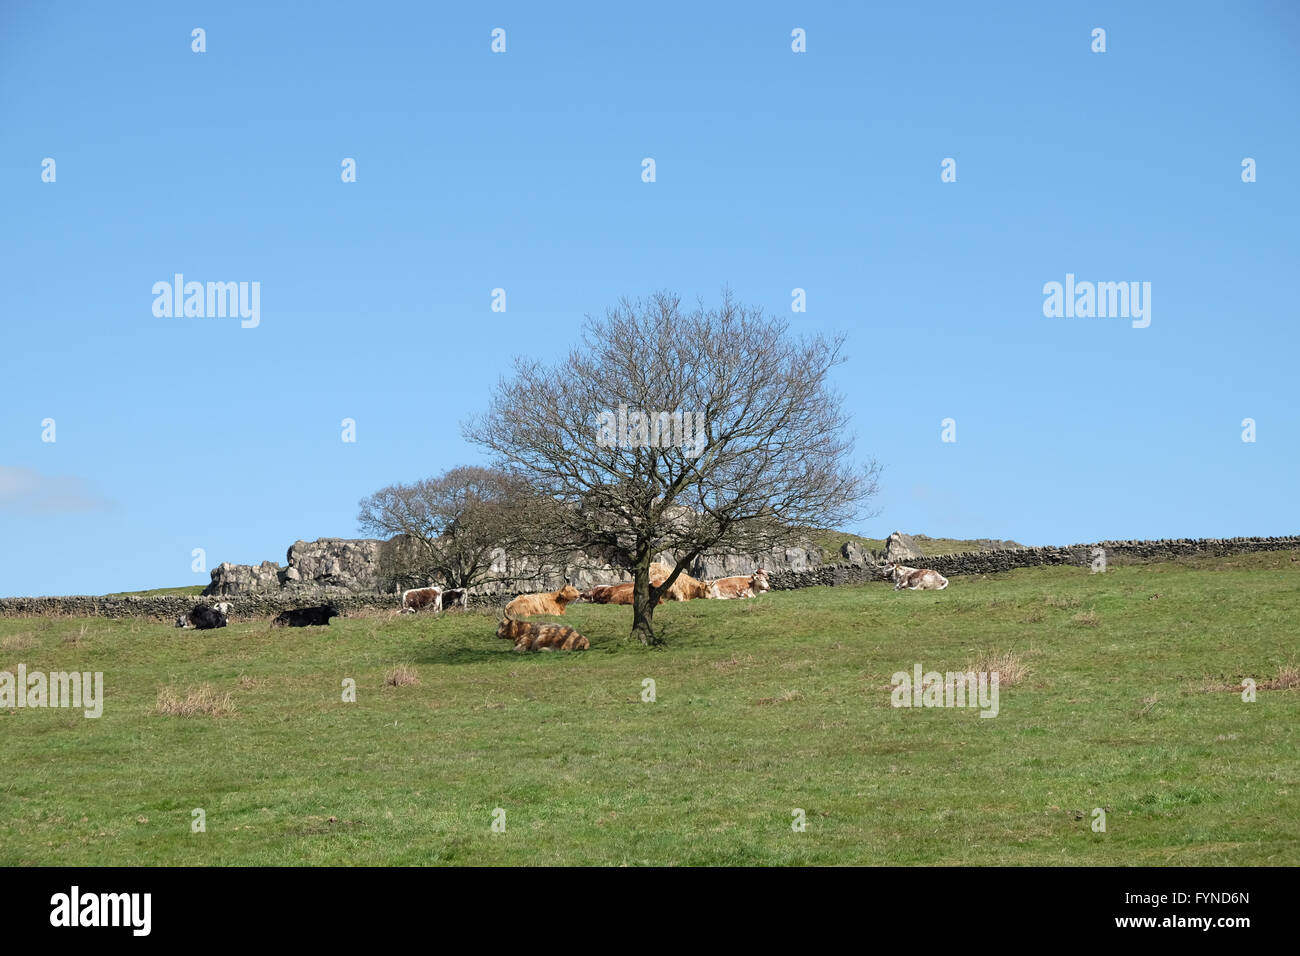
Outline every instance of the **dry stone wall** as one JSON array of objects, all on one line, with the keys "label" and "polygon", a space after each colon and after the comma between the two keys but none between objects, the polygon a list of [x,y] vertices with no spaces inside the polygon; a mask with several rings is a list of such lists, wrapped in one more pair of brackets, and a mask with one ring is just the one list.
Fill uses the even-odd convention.
[{"label": "dry stone wall", "polygon": [[[1199,555],[1219,556],[1281,550],[1300,550],[1300,536],[1215,539],[1173,539],[1154,541],[1112,541],[1056,547],[1029,547],[926,557],[916,563],[949,576],[1003,572],[1017,568],[1050,565],[1090,566],[1096,548],[1104,549],[1108,565],[1165,561]],[[171,621],[200,603],[215,603],[220,597],[169,596],[112,598],[95,596],[0,598],[0,616],[43,615],[101,616],[111,618],[134,617]],[[345,613],[364,609],[397,610],[397,595],[359,592],[339,587],[307,588],[288,586],[272,591],[231,596],[233,620],[269,618],[287,609],[332,603]],[[882,578],[883,556],[864,558],[861,554],[832,563],[770,572],[769,577],[773,590],[861,583]],[[495,606],[511,595],[508,591],[486,596],[471,596],[470,606]],[[767,554],[738,558],[736,563],[721,568],[741,567],[736,573],[747,573],[755,562],[769,560]]]}]

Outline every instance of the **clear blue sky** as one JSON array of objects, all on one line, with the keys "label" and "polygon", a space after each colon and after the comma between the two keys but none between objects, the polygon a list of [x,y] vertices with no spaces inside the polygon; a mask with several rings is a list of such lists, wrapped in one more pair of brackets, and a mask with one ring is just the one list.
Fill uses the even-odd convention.
[{"label": "clear blue sky", "polygon": [[[861,448],[886,465],[877,515],[852,530],[1065,543],[1103,539],[1297,533],[1300,436],[1294,284],[1300,276],[1300,5],[1289,3],[766,4],[10,3],[0,4],[0,318],[0,595],[87,593],[207,582],[190,570],[192,548],[206,548],[208,563],[280,560],[294,539],[356,535],[357,500],[384,485],[482,459],[459,435],[515,353],[555,359],[575,340],[585,315],[660,288],[716,302],[723,287],[807,330],[849,332],[849,362],[837,371]],[[192,280],[261,282],[261,327],[243,330],[236,319],[155,318],[151,286],[180,272]],[[1069,273],[1083,280],[1152,282],[1152,321],[1044,318],[1042,286]],[[790,313],[792,288],[807,289],[807,313]],[[358,182],[340,182],[342,158],[356,158]],[[944,157],[957,160],[957,183],[939,182]],[[657,160],[657,183],[641,182],[642,157]],[[506,29],[507,53],[490,52],[492,28]],[[507,289],[507,313],[489,310],[494,287]],[[1242,158],[1257,160],[1258,182],[1241,182]],[[191,53],[192,28],[206,29],[207,53]],[[794,27],[807,30],[807,53],[791,53]],[[357,442],[341,442],[341,419],[356,419]],[[1107,30],[1105,54],[1091,52],[1093,27]],[[43,158],[56,159],[56,183],[41,182]],[[1244,417],[1257,420],[1257,442],[1241,441]],[[957,442],[940,441],[946,417],[957,421]],[[56,442],[41,442],[44,418],[56,420]]]}]

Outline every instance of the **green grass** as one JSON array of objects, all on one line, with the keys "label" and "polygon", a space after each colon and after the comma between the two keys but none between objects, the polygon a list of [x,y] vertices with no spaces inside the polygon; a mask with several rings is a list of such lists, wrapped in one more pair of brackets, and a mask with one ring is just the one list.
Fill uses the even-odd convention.
[{"label": "green grass", "polygon": [[[1300,690],[1260,690],[1255,704],[1224,688],[1277,676],[1296,662],[1300,563],[1283,553],[1113,568],[1103,575],[1063,566],[955,579],[945,592],[894,592],[885,584],[767,594],[756,600],[662,605],[655,616],[670,645],[653,651],[628,642],[629,608],[573,605],[565,619],[593,641],[586,654],[514,655],[485,614],[342,618],[328,628],[276,630],[258,621],[204,634],[141,621],[63,618],[0,619],[0,670],[101,670],[106,682],[105,713],[98,721],[59,710],[0,710],[0,864],[1181,864],[1300,864]],[[989,651],[1012,652],[1030,669],[1023,683],[1002,688],[998,718],[981,720],[976,710],[891,708],[887,686],[895,670],[956,669]],[[234,708],[228,716],[165,716],[155,711],[161,689],[180,697],[201,686]],[[385,678],[404,664],[419,682],[392,687]],[[1107,833],[1091,832],[1095,807],[1107,809]],[[357,703],[340,701],[344,678],[356,679]],[[191,833],[193,808],[206,811],[207,833]],[[506,832],[491,833],[492,810],[506,809]],[[807,832],[791,831],[792,809],[806,811]],[[645,677],[657,683],[657,702],[640,700]]]},{"label": "green grass", "polygon": [[184,596],[182,595],[199,596],[204,588],[204,584],[188,586],[152,589],[148,590],[124,592],[114,592],[104,596],[113,598],[134,597]]}]

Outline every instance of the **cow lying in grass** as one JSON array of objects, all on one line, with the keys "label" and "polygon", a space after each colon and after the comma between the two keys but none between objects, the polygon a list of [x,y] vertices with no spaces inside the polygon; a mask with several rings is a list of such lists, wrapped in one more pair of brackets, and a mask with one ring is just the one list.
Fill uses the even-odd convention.
[{"label": "cow lying in grass", "polygon": [[212,606],[200,604],[195,606],[190,612],[177,618],[175,627],[189,629],[213,629],[227,626],[231,604],[222,602]]},{"label": "cow lying in grass", "polygon": [[751,576],[736,576],[717,579],[711,585],[712,597],[716,599],[739,599],[752,598],[771,589],[765,570],[760,566]]},{"label": "cow lying in grass", "polygon": [[567,604],[577,601],[581,593],[570,584],[555,592],[527,594],[518,596],[506,605],[505,612],[508,617],[526,617],[540,615],[564,615]]},{"label": "cow lying in grass", "polygon": [[911,590],[941,590],[947,587],[949,583],[947,579],[934,570],[912,568],[892,562],[885,566],[883,572],[886,577],[894,582],[896,591],[905,588]]},{"label": "cow lying in grass", "polygon": [[[608,586],[602,586],[591,589],[590,603],[604,604],[633,605],[634,582],[625,582],[620,584]],[[662,604],[667,596],[661,595],[657,603]]]},{"label": "cow lying in grass", "polygon": [[[712,594],[711,585],[707,582],[696,579],[683,571],[673,583],[666,596],[668,600],[681,601],[710,598]],[[650,576],[652,585],[659,587],[671,574],[674,569],[663,563],[656,562],[650,565]]]},{"label": "cow lying in grass", "polygon": [[435,613],[442,611],[444,595],[439,587],[426,587],[405,590],[402,595],[402,613],[415,613],[424,609],[430,609]]},{"label": "cow lying in grass", "polygon": [[577,651],[589,649],[589,641],[573,628],[562,625],[515,620],[508,615],[500,622],[496,633],[498,638],[507,639],[513,642],[515,652],[564,650],[562,651]]},{"label": "cow lying in grass", "polygon": [[[710,582],[698,580],[683,572],[677,578],[670,589],[660,597],[658,603],[662,604],[665,600],[682,601],[714,597]],[[634,582],[625,582],[615,585],[594,587],[581,593],[579,600],[587,603],[631,605],[633,601]],[[662,563],[656,562],[650,565],[651,584],[658,588],[671,574],[673,569]]]},{"label": "cow lying in grass", "polygon": [[340,616],[339,610],[332,606],[326,605],[322,606],[287,610],[278,615],[272,622],[272,626],[279,626],[298,627],[328,625],[331,617]]}]

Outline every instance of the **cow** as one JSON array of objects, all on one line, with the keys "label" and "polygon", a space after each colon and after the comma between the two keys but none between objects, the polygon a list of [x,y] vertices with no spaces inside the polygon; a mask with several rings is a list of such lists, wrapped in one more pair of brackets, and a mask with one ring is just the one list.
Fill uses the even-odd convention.
[{"label": "cow", "polygon": [[540,615],[564,615],[567,604],[577,601],[581,593],[571,584],[567,584],[557,592],[527,594],[518,596],[506,605],[505,612],[508,617],[524,617]]},{"label": "cow", "polygon": [[562,650],[567,651],[579,651],[589,649],[590,645],[588,639],[572,628],[564,625],[515,620],[507,614],[500,622],[496,633],[498,638],[510,640],[514,643],[513,651],[517,652]]},{"label": "cow", "polygon": [[329,626],[330,618],[341,615],[339,610],[331,605],[285,610],[272,621],[272,626],[304,627],[309,626]]},{"label": "cow", "polygon": [[443,607],[443,591],[437,587],[432,586],[423,588],[408,589],[402,593],[402,613],[414,613],[427,608],[432,609],[434,613],[439,613]]},{"label": "cow", "polygon": [[905,588],[911,590],[941,590],[947,587],[949,583],[947,579],[934,570],[913,568],[891,562],[882,569],[885,577],[893,581],[895,585],[894,590],[897,591]]},{"label": "cow", "polygon": [[222,602],[212,606],[201,604],[195,606],[188,614],[177,620],[177,627],[186,627],[186,622],[195,629],[201,630],[218,628],[227,626],[231,604]]},{"label": "cow", "polygon": [[[682,601],[712,598],[712,589],[709,583],[694,578],[682,571],[667,593],[667,600]],[[657,587],[662,585],[674,570],[663,563],[655,562],[650,565],[651,583]]]},{"label": "cow", "polygon": [[760,566],[751,576],[735,576],[717,579],[710,585],[712,596],[716,599],[747,599],[770,590],[770,584],[765,570]]},{"label": "cow", "polygon": [[591,603],[600,604],[619,603],[612,600],[614,594],[619,585],[608,585],[606,586],[597,586],[581,593],[580,597],[583,601]]},{"label": "cow", "polygon": [[[610,586],[606,589],[608,593],[601,598],[594,603],[601,603],[631,606],[634,602],[634,582],[625,582],[617,585]],[[663,604],[667,595],[661,594],[656,604]]]},{"label": "cow", "polygon": [[442,592],[441,601],[441,609],[446,610],[458,607],[464,609],[468,607],[468,593],[466,589],[450,589]]},{"label": "cow", "polygon": [[[698,580],[683,572],[673,583],[672,587],[660,597],[658,603],[662,604],[666,600],[683,601],[713,597],[712,588],[708,582]],[[579,600],[587,603],[632,605],[634,582],[624,582],[617,585],[597,586],[581,593]],[[650,565],[651,584],[658,588],[671,574],[673,569],[662,563],[656,562]]]}]

